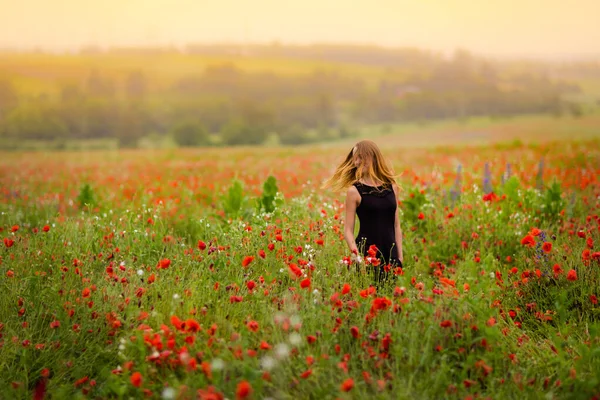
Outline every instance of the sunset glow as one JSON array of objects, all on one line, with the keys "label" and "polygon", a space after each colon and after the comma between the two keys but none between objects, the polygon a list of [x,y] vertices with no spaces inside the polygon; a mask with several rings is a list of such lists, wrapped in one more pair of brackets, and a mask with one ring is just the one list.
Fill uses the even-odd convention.
[{"label": "sunset glow", "polygon": [[267,42],[278,41],[284,43],[347,42],[427,48],[442,51],[451,51],[459,47],[483,54],[497,55],[566,56],[598,55],[600,5],[597,0],[574,0],[570,2],[559,0],[494,0],[486,2],[470,0],[374,0],[302,0],[236,0],[101,0],[26,0],[18,2],[0,1],[0,48],[30,48],[38,47],[55,50],[76,49],[81,46],[182,45],[195,42]]}]

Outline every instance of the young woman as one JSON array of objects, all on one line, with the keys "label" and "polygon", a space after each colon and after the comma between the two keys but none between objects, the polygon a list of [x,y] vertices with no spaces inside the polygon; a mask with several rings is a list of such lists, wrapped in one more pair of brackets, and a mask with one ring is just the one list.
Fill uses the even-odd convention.
[{"label": "young woman", "polygon": [[[361,254],[365,263],[372,266],[376,281],[380,283],[386,280],[390,269],[403,266],[402,235],[397,207],[398,189],[393,171],[376,144],[369,140],[364,140],[357,143],[349,153],[344,161],[339,165],[330,179],[324,183],[323,187],[330,187],[336,190],[347,190],[345,204],[345,226],[344,235],[346,242],[352,253],[357,255]],[[357,215],[359,220],[359,234],[354,238],[355,219]]]}]

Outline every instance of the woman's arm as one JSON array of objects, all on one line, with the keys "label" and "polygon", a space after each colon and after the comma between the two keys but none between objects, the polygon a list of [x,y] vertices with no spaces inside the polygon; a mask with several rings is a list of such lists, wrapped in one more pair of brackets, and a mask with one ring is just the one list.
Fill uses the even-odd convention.
[{"label": "woman's arm", "polygon": [[[402,231],[399,218],[399,208],[397,205],[395,216],[395,240],[397,248],[397,254],[398,258],[403,265],[403,260],[402,237]],[[398,202],[398,193],[399,191],[397,186],[393,185],[394,192],[396,196],[397,204]]]},{"label": "woman's arm", "polygon": [[358,250],[355,242],[354,233],[355,221],[356,209],[360,203],[360,195],[356,187],[352,186],[347,190],[345,205],[344,233],[345,240],[351,252],[357,254]]}]

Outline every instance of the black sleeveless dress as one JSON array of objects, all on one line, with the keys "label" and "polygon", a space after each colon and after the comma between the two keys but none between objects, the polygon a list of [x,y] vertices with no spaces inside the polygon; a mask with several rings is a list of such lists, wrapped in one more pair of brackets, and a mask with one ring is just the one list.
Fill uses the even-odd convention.
[{"label": "black sleeveless dress", "polygon": [[[359,221],[359,231],[355,241],[360,253],[367,257],[369,246],[376,245],[378,249],[377,255],[380,260],[380,269],[389,264],[398,267],[403,266],[398,258],[397,247],[395,240],[395,223],[397,203],[396,197],[392,187],[388,185],[384,186],[374,187],[357,182],[353,184],[357,189],[361,197],[361,202],[356,211]],[[377,278],[383,278],[381,275]]]}]

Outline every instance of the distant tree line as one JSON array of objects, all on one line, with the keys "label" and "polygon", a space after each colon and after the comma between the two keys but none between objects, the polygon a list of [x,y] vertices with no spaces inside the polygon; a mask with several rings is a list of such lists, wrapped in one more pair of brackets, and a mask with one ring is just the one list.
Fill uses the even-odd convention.
[{"label": "distant tree line", "polygon": [[[563,113],[571,107],[563,99],[564,95],[580,90],[577,86],[567,82],[550,79],[544,72],[509,73],[486,61],[472,56],[466,52],[457,52],[450,60],[422,55],[412,59],[411,68],[400,73],[392,68],[382,77],[368,78],[341,72],[318,70],[296,75],[270,72],[246,72],[233,63],[214,65],[198,73],[183,76],[170,86],[150,93],[148,77],[143,70],[131,71],[123,81],[116,81],[100,70],[91,70],[86,81],[61,85],[58,96],[20,99],[10,79],[0,80],[0,138],[9,139],[55,140],[113,138],[123,147],[133,147],[146,135],[170,136],[181,146],[216,145],[245,145],[260,144],[273,137],[285,145],[350,136],[354,127],[363,124],[381,124],[479,116],[508,116],[530,113]],[[339,51],[337,57],[352,60],[357,56]],[[378,55],[388,64],[395,58]],[[421,64],[429,67],[421,69],[414,66]]]}]

